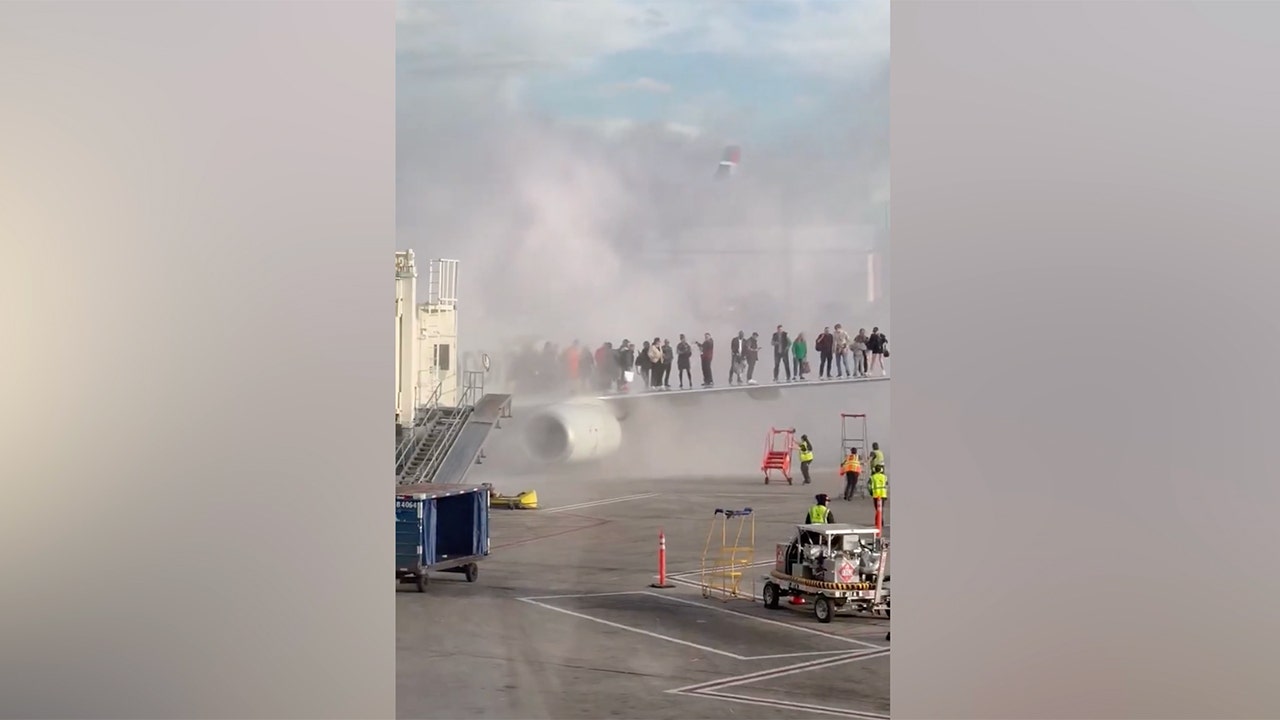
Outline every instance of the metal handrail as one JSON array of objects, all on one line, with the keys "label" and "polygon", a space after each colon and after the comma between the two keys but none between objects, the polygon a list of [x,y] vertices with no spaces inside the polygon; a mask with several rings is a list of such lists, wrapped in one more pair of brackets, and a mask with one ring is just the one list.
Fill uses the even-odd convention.
[{"label": "metal handrail", "polygon": [[444,381],[440,380],[437,384],[425,403],[421,404],[415,411],[417,415],[413,424],[417,427],[422,426],[425,422],[431,411],[438,407],[443,390]]},{"label": "metal handrail", "polygon": [[473,406],[484,394],[484,371],[466,371],[466,377],[464,386],[459,398],[458,407]]},{"label": "metal handrail", "polygon": [[395,454],[395,466],[398,473],[401,468],[416,446],[417,435],[417,426],[411,426],[407,431],[405,436],[397,446]]}]

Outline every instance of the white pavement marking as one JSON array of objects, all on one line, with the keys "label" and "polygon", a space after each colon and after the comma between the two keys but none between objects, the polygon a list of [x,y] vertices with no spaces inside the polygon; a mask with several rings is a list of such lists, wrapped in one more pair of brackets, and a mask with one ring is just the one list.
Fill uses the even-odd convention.
[{"label": "white pavement marking", "polygon": [[600,597],[637,594],[642,591],[615,591],[613,592],[589,593],[578,593],[557,595],[526,597],[519,599],[525,601],[537,601],[557,599],[582,598]]},{"label": "white pavement marking", "polygon": [[542,511],[544,514],[589,508],[604,505],[654,497],[659,493],[643,493],[619,497],[585,502],[570,505],[551,508]]},{"label": "white pavement marking", "polygon": [[725,610],[701,603],[666,596],[646,591],[618,591],[620,592],[576,594],[517,598],[522,602],[619,629],[636,633],[743,661],[751,661],[848,654],[848,650],[811,651],[805,652],[751,656],[746,656],[679,639],[668,635],[646,630],[599,618],[576,611],[558,607],[540,601],[543,600],[632,595],[650,596],[713,611],[722,612],[738,617],[772,624],[804,632],[814,632],[819,635],[851,643],[867,645],[879,651],[881,647],[780,622]]},{"label": "white pavement marking", "polygon": [[889,715],[775,699],[743,695],[721,691],[721,689],[794,674],[864,660],[889,656],[888,650],[855,651],[841,658],[827,658],[703,683],[667,691],[671,694],[718,699],[748,704],[865,720],[889,720]]},{"label": "white pavement marking", "polygon": [[551,610],[618,629],[636,633],[697,649],[706,652],[732,658],[738,660],[748,660],[749,658],[733,653],[690,642],[659,633],[649,631],[598,618],[571,610],[557,607],[525,598],[520,598],[521,601]]},{"label": "white pavement marking", "polygon": [[826,707],[794,702],[711,691],[702,692],[686,693],[686,696],[729,701],[760,706],[814,713],[818,714],[841,717],[854,718],[858,720],[890,720],[890,715],[851,710],[842,708]]},{"label": "white pavement marking", "polygon": [[708,691],[718,691],[724,688],[733,687],[765,679],[769,680],[809,671],[820,665],[823,669],[844,664],[882,657],[888,657],[889,651],[880,651],[860,652],[855,655],[812,663],[807,666],[784,669],[780,668],[776,671],[763,676],[730,678],[715,684],[712,688],[702,688]]},{"label": "white pavement marking", "polygon": [[841,658],[823,658],[779,667],[756,671],[740,675],[702,682],[670,690],[666,692],[680,694],[714,689],[723,686],[727,683],[739,684],[768,679],[777,675],[803,671],[873,655],[880,655],[882,651],[872,650],[847,650]]},{"label": "white pavement marking", "polygon": [[717,607],[709,604],[688,599],[669,596],[647,591],[641,591],[642,594],[651,595],[670,601],[691,605],[709,610],[728,614],[743,618],[786,628],[800,632],[804,632],[876,650],[888,650],[887,646],[872,643],[829,633],[819,630],[794,624],[739,612],[727,608]]}]

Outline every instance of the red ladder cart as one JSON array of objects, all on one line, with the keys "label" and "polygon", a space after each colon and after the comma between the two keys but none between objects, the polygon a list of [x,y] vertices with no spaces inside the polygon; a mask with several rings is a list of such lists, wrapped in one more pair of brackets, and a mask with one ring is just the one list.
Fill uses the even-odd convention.
[{"label": "red ladder cart", "polygon": [[764,477],[765,485],[770,483],[770,471],[778,471],[790,486],[793,483],[790,473],[791,459],[795,443],[794,437],[795,429],[784,429],[770,428],[766,441],[766,445],[761,467]]}]

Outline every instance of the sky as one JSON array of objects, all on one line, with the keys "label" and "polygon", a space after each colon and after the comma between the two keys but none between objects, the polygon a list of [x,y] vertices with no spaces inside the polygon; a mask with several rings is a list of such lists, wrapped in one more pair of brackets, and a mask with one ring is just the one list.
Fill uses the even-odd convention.
[{"label": "sky", "polygon": [[[696,331],[693,324],[754,322],[833,323],[826,315],[857,312],[859,251],[883,239],[888,197],[888,0],[640,2],[636,0],[402,2],[398,7],[397,53],[398,248],[412,248],[421,260],[442,256],[461,260],[459,292],[474,342],[491,345],[521,334],[565,343],[577,335],[617,339]],[[716,164],[728,143],[742,146],[740,172],[730,183],[711,183]],[[704,328],[728,337],[726,327]]]}]

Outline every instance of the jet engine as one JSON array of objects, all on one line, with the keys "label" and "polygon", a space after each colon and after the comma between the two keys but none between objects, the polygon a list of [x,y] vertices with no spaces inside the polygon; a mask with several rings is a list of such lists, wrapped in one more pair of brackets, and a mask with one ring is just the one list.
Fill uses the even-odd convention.
[{"label": "jet engine", "polygon": [[593,399],[582,399],[557,404],[541,409],[528,420],[524,434],[525,448],[534,459],[546,463],[574,463],[603,458],[617,451],[621,444],[621,427],[614,408],[604,402]]}]

